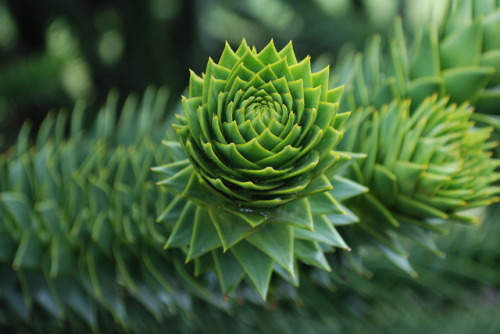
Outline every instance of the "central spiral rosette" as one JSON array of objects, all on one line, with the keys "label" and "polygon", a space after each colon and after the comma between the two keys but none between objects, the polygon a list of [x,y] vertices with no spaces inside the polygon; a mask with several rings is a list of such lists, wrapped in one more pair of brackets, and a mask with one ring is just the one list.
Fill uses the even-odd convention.
[{"label": "central spiral rosette", "polygon": [[[338,128],[348,115],[336,116],[343,87],[328,89],[329,68],[312,74],[309,56],[298,63],[290,44],[278,52],[271,41],[260,53],[243,42],[235,52],[227,44],[218,64],[209,59],[205,74],[201,77],[191,72],[189,96],[183,99],[185,117],[179,116],[179,124],[175,126],[182,145],[200,176],[213,189],[242,206],[249,207],[274,207],[314,193],[330,190],[331,186],[324,175],[340,161],[347,158],[332,150],[343,136]],[[319,178],[322,182],[312,182]]]},{"label": "central spiral rosette", "polygon": [[201,76],[191,73],[188,97],[183,98],[184,116],[177,116],[179,122],[174,126],[180,140],[163,142],[170,152],[170,162],[154,169],[166,176],[160,183],[176,195],[157,220],[167,223],[169,233],[164,248],[177,248],[186,254],[186,263],[194,262],[190,270],[202,280],[205,271],[217,274],[223,293],[232,293],[246,277],[262,297],[266,298],[273,272],[297,286],[299,262],[328,271],[332,270],[324,253],[349,248],[334,226],[356,223],[359,219],[340,202],[366,192],[366,188],[341,177],[339,172],[360,155],[338,152],[333,150],[344,134],[340,131],[350,113],[337,113],[343,87],[328,89],[329,68],[312,74],[309,56],[298,63],[295,57],[291,43],[278,52],[271,41],[260,53],[243,42],[235,52],[227,44],[218,64],[209,59],[205,74]]}]

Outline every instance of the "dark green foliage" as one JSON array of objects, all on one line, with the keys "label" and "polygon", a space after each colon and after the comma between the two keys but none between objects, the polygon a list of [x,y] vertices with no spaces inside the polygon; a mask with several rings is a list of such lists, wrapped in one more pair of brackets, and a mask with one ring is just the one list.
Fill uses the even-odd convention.
[{"label": "dark green foliage", "polygon": [[[60,321],[76,317],[95,330],[99,327],[99,315],[111,316],[124,328],[130,327],[130,316],[139,301],[150,316],[159,319],[189,305],[190,295],[180,289],[171,257],[161,249],[165,240],[162,226],[155,223],[156,207],[167,204],[167,194],[155,185],[155,178],[149,167],[164,161],[167,153],[156,145],[168,126],[164,121],[166,93],[150,89],[141,101],[131,97],[125,102],[120,119],[116,119],[117,95],[112,93],[89,134],[82,131],[83,107],[76,107],[69,122],[69,137],[65,138],[66,117],[62,112],[56,117],[50,116],[44,121],[36,139],[36,147],[30,148],[27,126],[19,135],[16,148],[2,156],[0,178],[0,232],[1,242],[0,263],[2,274],[0,278],[0,292],[2,308],[15,313],[20,320],[27,321],[40,307]],[[130,298],[135,300],[128,310]]]},{"label": "dark green foliage", "polygon": [[4,64],[4,69],[0,69],[0,98],[4,108],[11,108],[22,107],[29,103],[36,103],[51,98],[58,95],[62,89],[60,79],[65,60],[55,56],[44,56],[27,60],[28,59],[6,66]]}]

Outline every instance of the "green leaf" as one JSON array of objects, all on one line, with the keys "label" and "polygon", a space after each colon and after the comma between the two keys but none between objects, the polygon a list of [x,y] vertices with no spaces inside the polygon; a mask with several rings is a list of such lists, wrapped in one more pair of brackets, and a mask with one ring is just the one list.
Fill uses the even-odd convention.
[{"label": "green leaf", "polygon": [[245,271],[238,261],[236,257],[230,252],[221,252],[216,250],[212,252],[213,259],[215,264],[216,271],[219,278],[223,293],[231,293],[238,285],[245,275]]},{"label": "green leaf", "polygon": [[424,172],[421,175],[417,188],[417,192],[425,196],[432,197],[436,195],[440,189],[444,187],[448,183],[452,180],[455,173],[448,172],[447,175],[438,174],[434,173]]},{"label": "green leaf", "polygon": [[402,194],[398,196],[398,200],[397,204],[400,209],[409,214],[417,217],[426,216],[444,219],[448,218],[447,214],[441,211],[422,202]]},{"label": "green leaf", "polygon": [[179,218],[180,215],[186,204],[187,200],[185,197],[179,196],[175,196],[170,202],[166,208],[160,215],[156,220],[158,222],[162,222],[164,221],[168,223],[168,224],[172,224],[176,223]]},{"label": "green leaf", "polygon": [[[388,223],[395,227],[399,227],[400,224],[394,216],[390,209],[390,206],[386,206],[385,207],[386,203],[377,199],[372,193],[368,193],[364,195],[364,200],[365,198],[370,214],[370,216],[376,218],[379,222],[383,224]],[[398,195],[398,198],[403,195]]]},{"label": "green leaf", "polygon": [[[323,69],[322,70],[312,74],[312,77],[313,87],[321,87],[321,101],[326,101],[329,87],[328,86],[329,77],[330,71],[329,73],[329,68],[328,66]],[[331,123],[326,123],[329,124]]]},{"label": "green leaf", "polygon": [[307,241],[303,240],[296,240],[294,246],[294,250],[295,254],[299,259],[305,263],[319,268],[328,271],[332,271],[326,259],[322,250],[316,242]]},{"label": "green leaf", "polygon": [[[15,240],[11,235],[11,234],[4,230],[0,230],[0,261],[6,263],[4,262],[9,262],[13,258],[15,253],[18,240]],[[2,217],[0,215],[0,221],[2,221]]]},{"label": "green leaf", "polygon": [[140,263],[136,257],[132,249],[125,243],[118,242],[113,245],[113,254],[116,260],[118,270],[117,270],[123,280],[123,284],[129,289],[135,293],[138,291],[138,287],[142,278],[136,268],[140,267]]},{"label": "green leaf", "polygon": [[[225,67],[229,69],[233,67],[237,62],[239,58],[226,41],[224,49],[219,60],[219,65]],[[202,94],[200,94],[195,95],[198,96]]]},{"label": "green leaf", "polygon": [[293,246],[294,235],[292,226],[275,223],[268,223],[258,231],[250,235],[247,239],[250,243],[259,249],[283,267],[294,277],[296,275],[294,271],[293,262],[294,257],[293,254],[294,244]]},{"label": "green leaf", "polygon": [[228,305],[218,296],[214,294],[202,284],[201,284],[195,279],[185,270],[185,266],[179,261],[175,258],[174,263],[176,271],[182,279],[184,283],[189,290],[190,293],[222,309],[227,309]]},{"label": "green leaf", "polygon": [[496,69],[495,72],[492,77],[488,84],[490,86],[496,86],[500,85],[500,49],[499,49],[491,51],[487,52],[486,51],[483,55],[481,63],[481,66],[483,66]]},{"label": "green leaf", "polygon": [[344,214],[337,214],[329,215],[327,216],[329,221],[330,221],[333,226],[337,226],[348,225],[360,222],[360,218],[348,208],[346,206],[342,205],[341,206],[344,212]]},{"label": "green leaf", "polygon": [[[95,293],[98,300],[103,304],[108,306],[113,316],[117,318],[119,321],[123,319],[124,311],[123,299],[119,293],[118,285],[115,284],[116,278],[116,273],[112,264],[96,247],[94,247],[87,250],[85,257],[81,259],[81,263],[87,270],[90,287]],[[86,272],[82,278],[86,281]]]},{"label": "green leaf", "polygon": [[280,60],[281,58],[278,53],[274,45],[274,43],[271,39],[271,42],[265,47],[262,50],[257,56],[262,63],[267,64],[271,64],[276,62]]},{"label": "green leaf", "polygon": [[50,247],[50,277],[55,278],[62,274],[63,275],[68,275],[72,273],[75,269],[76,258],[77,254],[76,254],[74,245],[74,241],[64,234],[60,234],[53,237]]},{"label": "green leaf", "polygon": [[24,230],[21,238],[20,243],[13,261],[12,265],[15,270],[24,269],[40,269],[42,262],[42,257],[44,253],[44,245],[42,241],[37,235],[32,232],[28,230]]},{"label": "green leaf", "polygon": [[187,262],[223,245],[221,241],[207,210],[196,205],[192,238],[189,244],[189,249],[186,261]]},{"label": "green leaf", "polygon": [[413,278],[417,278],[418,276],[417,272],[413,268],[408,260],[407,256],[402,255],[399,253],[392,250],[381,243],[376,242],[375,244],[378,249],[394,264],[408,274]]},{"label": "green leaf", "polygon": [[194,258],[194,276],[198,277],[207,273],[212,270],[215,266],[215,265],[212,254],[211,254],[213,251],[206,253],[198,257]]},{"label": "green leaf", "polygon": [[280,52],[279,50],[279,55],[280,57],[285,59],[287,63],[288,67],[289,66],[296,64],[297,62],[293,48],[292,42],[290,41]]},{"label": "green leaf", "polygon": [[183,98],[182,101],[185,113],[186,120],[190,130],[194,135],[194,139],[199,145],[199,138],[198,136],[202,133],[198,118],[198,108],[202,105],[203,101],[201,97],[188,98],[190,99]]},{"label": "green leaf", "polygon": [[412,106],[418,106],[423,102],[426,97],[430,96],[435,93],[442,94],[444,90],[444,82],[442,78],[437,76],[424,77],[412,80],[408,89],[408,95],[412,102]]},{"label": "green leaf", "polygon": [[[323,174],[320,175],[320,176],[313,179],[307,186],[307,187],[300,192],[299,195],[301,197],[309,196],[314,194],[323,192],[331,190],[333,188],[329,179]],[[338,160],[337,156],[336,154],[334,159]]]},{"label": "green leaf", "polygon": [[411,76],[415,78],[431,77],[440,75],[440,69],[441,67],[440,62],[437,32],[435,28],[431,26],[423,29],[421,38],[417,39],[420,43],[416,48],[411,65]]},{"label": "green leaf", "polygon": [[[440,53],[442,68],[444,70],[457,67],[471,67],[480,65],[481,54],[482,50],[482,24],[478,19],[475,23],[465,28],[448,35],[440,45]],[[463,48],[465,44],[467,47]]]},{"label": "green leaf", "polygon": [[203,87],[203,79],[195,74],[194,72],[190,70],[189,89],[188,94],[188,98],[193,98],[201,96],[203,91],[202,89]]},{"label": "green leaf", "polygon": [[225,253],[230,248],[243,239],[247,238],[251,234],[258,230],[251,225],[240,216],[230,213],[220,209],[210,208],[208,211],[222,243],[223,248]]},{"label": "green leaf", "polygon": [[445,254],[437,247],[431,235],[425,231],[420,228],[406,224],[403,226],[401,226],[400,230],[401,234],[417,243],[432,253],[439,257],[444,258]]},{"label": "green leaf", "polygon": [[[274,271],[282,278],[293,285],[295,287],[299,287],[299,277],[297,276],[293,276],[285,269],[281,266],[275,262],[274,267]],[[294,265],[294,271],[297,272],[298,270],[297,266],[297,262],[295,260]]]},{"label": "green leaf", "polygon": [[310,57],[306,57],[301,61],[296,64],[289,66],[290,71],[292,74],[295,80],[302,80],[303,82],[303,87],[306,88],[311,88],[312,86],[312,75],[311,70]]},{"label": "green leaf", "polygon": [[[314,241],[320,242],[330,246],[336,247],[348,250],[350,249],[345,242],[339,233],[335,228],[332,223],[326,216],[322,215],[323,216],[314,216],[314,231],[306,230],[298,227],[294,227],[294,235],[295,239]],[[330,215],[327,217],[335,216],[342,216],[340,215]]]},{"label": "green leaf", "polygon": [[231,248],[231,250],[245,271],[258,292],[263,299],[266,299],[274,263],[272,259],[264,253],[247,242],[243,241]]},{"label": "green leaf", "polygon": [[251,52],[247,51],[241,58],[240,60],[245,67],[256,74],[258,72],[265,67],[265,64],[255,55]]},{"label": "green leaf", "polygon": [[[192,177],[194,170],[191,164],[188,165],[186,161],[182,161],[159,167],[162,168],[157,170],[165,173],[169,173],[170,177],[161,181],[157,184],[164,186],[173,191],[180,194],[184,192],[189,181]],[[177,172],[176,170],[181,170]]]},{"label": "green leaf", "polygon": [[412,195],[416,187],[421,174],[425,168],[425,166],[420,164],[410,162],[398,161],[395,166],[394,172],[397,177],[398,182],[398,186],[402,194]]},{"label": "green leaf", "polygon": [[[187,156],[180,143],[176,141],[169,141],[163,140],[162,143],[168,150],[170,158],[171,156],[174,163],[182,160],[187,160]],[[154,170],[160,169],[159,172],[162,172],[161,167],[155,167],[151,169]]]},{"label": "green leaf", "polygon": [[59,211],[58,213],[58,208],[57,204],[53,201],[46,201],[44,202],[38,203],[36,207],[36,211],[40,216],[43,222],[47,229],[51,234],[55,234],[63,231],[66,227],[61,216]]},{"label": "green leaf", "polygon": [[77,285],[73,285],[71,292],[67,297],[67,302],[68,306],[86,322],[93,330],[97,330],[97,307],[95,303],[91,297],[82,289]]},{"label": "green leaf", "polygon": [[0,194],[0,205],[2,205],[8,216],[9,216],[14,220],[15,224],[23,229],[29,229],[32,227],[33,221],[30,216],[30,212],[27,200],[24,196],[18,193],[10,192],[4,192]]},{"label": "green leaf", "polygon": [[450,95],[452,99],[458,103],[461,103],[467,101],[474,101],[478,93],[486,84],[495,71],[494,69],[482,67],[461,67],[447,70],[443,72],[443,76],[445,83],[445,88],[446,94]]},{"label": "green leaf", "polygon": [[281,224],[292,225],[302,228],[312,230],[313,228],[313,220],[310,203],[309,203],[308,199],[301,199],[285,205],[280,206],[272,211],[272,216],[270,216],[268,222],[274,224],[278,224],[279,227]]},{"label": "green leaf", "polygon": [[491,50],[500,49],[500,42],[498,38],[498,32],[500,28],[500,11],[496,10],[496,11],[485,17],[483,21],[484,37],[484,50],[487,51]]},{"label": "green leaf", "polygon": [[377,163],[374,170],[373,181],[373,189],[377,189],[377,194],[384,203],[384,205],[389,207],[393,205],[396,201],[399,191],[397,181],[397,177],[388,169],[384,166]]},{"label": "green leaf", "polygon": [[317,215],[330,214],[344,214],[339,204],[336,199],[332,196],[330,192],[325,192],[317,194],[308,197],[309,202],[311,209],[311,213],[313,216]]},{"label": "green leaf", "polygon": [[368,191],[368,188],[347,178],[340,176],[336,176],[330,181],[333,188],[330,192],[333,197],[338,201],[343,201],[350,198],[357,196],[364,193]]},{"label": "green leaf", "polygon": [[140,259],[142,260],[143,268],[142,272],[146,276],[151,277],[150,282],[154,282],[154,285],[160,287],[158,288],[169,293],[173,293],[174,289],[172,284],[169,279],[173,273],[171,272],[169,267],[165,266],[166,260],[166,255],[164,251],[155,248],[149,247],[145,247],[141,250]]},{"label": "green leaf", "polygon": [[475,104],[476,108],[477,108],[486,113],[498,113],[498,106],[500,103],[500,88],[493,88],[491,89],[485,89],[479,94],[478,99]]},{"label": "green leaf", "polygon": [[174,247],[178,247],[188,245],[192,238],[193,231],[196,211],[198,206],[192,202],[188,201],[189,202],[185,202],[184,206],[176,222],[173,230],[164,246],[165,249]]},{"label": "green leaf", "polygon": [[274,155],[273,152],[266,149],[258,142],[257,138],[253,138],[253,139],[243,144],[239,144],[235,145],[236,148],[241,155],[250,161],[255,162],[268,158]]}]

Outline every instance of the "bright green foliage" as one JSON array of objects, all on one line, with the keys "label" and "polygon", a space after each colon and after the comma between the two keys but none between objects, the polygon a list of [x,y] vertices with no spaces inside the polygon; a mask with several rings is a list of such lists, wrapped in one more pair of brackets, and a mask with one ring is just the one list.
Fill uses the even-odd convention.
[{"label": "bright green foliage", "polygon": [[[278,53],[272,42],[258,53],[243,42],[235,53],[227,44],[217,65],[211,59],[202,78],[191,72],[189,98],[183,99],[185,117],[180,117],[176,130],[183,147],[201,178],[216,191],[215,196],[222,194],[237,205],[246,208],[273,208],[330,188],[317,179],[339,165],[348,158],[332,150],[343,136],[339,129],[347,115],[335,118],[343,87],[328,90],[329,68],[312,75],[309,57],[297,63],[291,43]],[[314,182],[322,184],[319,188]]]},{"label": "bright green foliage", "polygon": [[402,26],[401,20],[396,21],[392,37],[387,44],[387,56],[380,36],[373,37],[367,44],[364,54],[346,52],[335,67],[333,81],[337,84],[344,84],[346,88],[344,102],[341,109],[355,110],[359,106],[373,106],[378,108],[394,99],[399,100],[411,97],[413,107],[417,107],[425,98],[435,93],[444,97],[449,96],[452,102],[461,103],[467,101],[474,103],[476,111],[499,114],[500,96],[500,40],[497,35],[500,28],[500,13],[497,9],[500,4],[490,1],[459,0],[447,2],[449,7],[439,22],[431,22],[422,25],[410,47]]},{"label": "bright green foliage", "polygon": [[[423,25],[412,46],[408,49],[401,21],[396,22],[393,36],[388,44],[389,54],[385,57],[379,36],[372,37],[363,54],[345,53],[335,68],[333,82],[345,84],[345,102],[340,109],[351,108],[353,112],[346,126],[346,138],[338,146],[343,150],[367,153],[367,159],[353,166],[351,177],[371,190],[356,203],[350,204],[363,222],[350,229],[340,231],[351,246],[371,244],[379,249],[395,264],[412,275],[416,275],[408,261],[409,254],[404,250],[400,235],[414,241],[438,255],[444,255],[434,245],[427,231],[446,232],[443,223],[451,220],[478,223],[477,218],[467,217],[457,212],[471,208],[487,205],[497,200],[498,188],[492,185],[498,178],[498,161],[490,158],[493,150],[498,149],[498,142],[489,140],[492,128],[477,129],[471,119],[484,121],[498,128],[498,118],[473,113],[472,107],[464,104],[458,107],[453,104],[471,100],[483,112],[498,112],[500,103],[497,75],[500,71],[500,63],[484,61],[498,53],[499,46],[491,30],[500,26],[500,12],[494,3],[486,1],[464,1],[449,2],[450,9],[440,23]],[[352,266],[363,271],[359,258]]]},{"label": "bright green foliage", "polygon": [[[197,275],[210,270],[215,271],[225,293],[231,293],[246,275],[265,299],[273,270],[297,286],[298,282],[297,260],[330,271],[330,267],[323,253],[337,247],[348,248],[336,230],[334,225],[357,222],[356,218],[349,215],[338,201],[364,192],[365,188],[337,175],[338,171],[351,157],[333,150],[342,137],[341,129],[349,113],[337,114],[342,88],[328,89],[329,68],[311,74],[310,59],[296,60],[291,43],[278,52],[271,41],[260,53],[248,46],[244,40],[235,52],[227,44],[217,65],[211,59],[202,78],[191,72],[189,97],[183,99],[184,115],[178,117],[179,123],[175,128],[181,143],[166,142],[174,162],[154,169],[167,175],[166,179],[160,183],[179,196],[172,202],[160,218],[174,225],[165,247],[169,248],[180,247],[186,252],[186,262],[194,260]],[[335,215],[344,215],[338,222]]]},{"label": "bright green foliage", "polygon": [[475,128],[470,120],[472,108],[466,104],[459,106],[449,105],[447,99],[438,99],[435,95],[426,99],[411,113],[409,101],[395,101],[378,111],[370,109],[354,113],[348,124],[343,146],[347,149],[368,154],[368,158],[354,165],[349,176],[369,188],[370,192],[352,201],[348,206],[362,219],[352,238],[371,243],[382,251],[394,263],[415,276],[406,259],[407,254],[398,241],[398,234],[415,241],[436,254],[441,255],[426,231],[442,231],[441,224],[448,220],[470,223],[479,223],[478,218],[460,214],[464,210],[488,205],[499,200],[500,187],[493,185],[500,177],[500,173],[494,171],[500,166],[500,160],[492,159],[490,150],[498,144],[489,140],[492,128]]}]

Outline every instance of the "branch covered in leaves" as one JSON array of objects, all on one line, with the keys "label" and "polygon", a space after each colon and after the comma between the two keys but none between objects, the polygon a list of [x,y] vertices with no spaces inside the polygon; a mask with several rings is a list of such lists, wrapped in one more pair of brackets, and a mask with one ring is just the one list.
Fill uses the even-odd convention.
[{"label": "branch covered in leaves", "polygon": [[[480,19],[475,2],[459,1],[441,28],[426,27],[418,38],[415,49],[408,50],[402,29],[397,28],[387,62],[375,37],[365,56],[354,56],[351,64],[336,67],[329,85],[329,69],[312,74],[308,58],[298,62],[290,45],[278,52],[272,42],[260,52],[243,43],[235,52],[227,45],[218,64],[210,60],[205,75],[192,74],[189,95],[184,101],[185,116],[179,116],[176,131],[180,141],[168,137],[164,147],[158,144],[169,128],[164,120],[166,92],[148,91],[139,105],[132,97],[125,103],[120,118],[116,119],[116,97],[113,93],[90,132],[82,131],[82,109],[76,108],[68,122],[63,114],[47,117],[33,145],[28,142],[28,127],[21,131],[16,146],[0,158],[0,305],[26,323],[34,309],[40,306],[58,320],[81,319],[96,331],[100,314],[106,314],[126,329],[138,330],[143,320],[135,320],[137,313],[156,323],[189,309],[195,295],[224,309],[232,303],[223,301],[223,294],[257,300],[253,287],[261,297],[297,295],[287,282],[297,286],[300,279],[317,284],[331,280],[345,256],[356,268],[362,247],[373,244],[391,260],[409,273],[414,273],[399,242],[400,235],[418,242],[436,254],[441,254],[426,232],[441,230],[442,222],[450,219],[474,222],[459,211],[497,200],[497,162],[488,153],[498,144],[489,140],[491,129],[474,126],[471,105],[452,102],[471,101],[490,113],[487,101],[496,101],[497,48],[488,31],[500,23],[498,9]],[[339,108],[341,88],[330,88],[331,81],[346,86],[347,103]],[[481,37],[479,47],[459,43],[470,34]],[[155,186],[159,175],[149,171],[153,165],[163,174],[162,187]],[[455,58],[462,51],[473,55]],[[316,293],[314,299],[329,303]],[[350,119],[345,106],[353,109]]]}]

